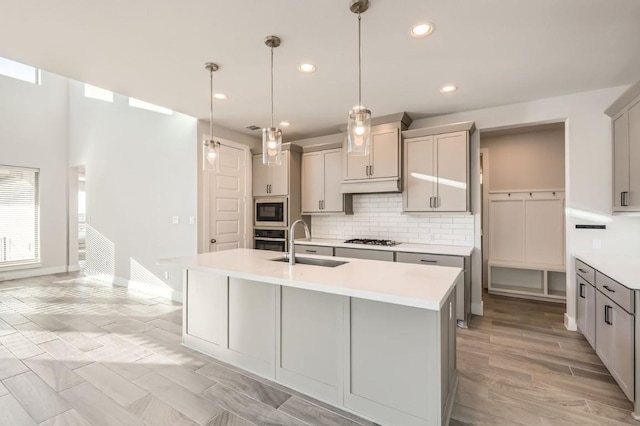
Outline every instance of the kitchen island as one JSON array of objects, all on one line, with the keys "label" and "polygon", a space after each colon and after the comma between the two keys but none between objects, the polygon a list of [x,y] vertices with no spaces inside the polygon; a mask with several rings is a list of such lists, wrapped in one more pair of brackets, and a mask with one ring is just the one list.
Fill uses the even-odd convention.
[{"label": "kitchen island", "polygon": [[390,263],[370,260],[331,258],[345,263],[334,267],[276,262],[283,254],[266,251],[238,249],[165,260],[165,262],[185,267],[184,292],[183,345],[292,388],[383,425],[423,426],[448,424],[457,385],[456,366],[455,287],[463,279],[461,268]]}]

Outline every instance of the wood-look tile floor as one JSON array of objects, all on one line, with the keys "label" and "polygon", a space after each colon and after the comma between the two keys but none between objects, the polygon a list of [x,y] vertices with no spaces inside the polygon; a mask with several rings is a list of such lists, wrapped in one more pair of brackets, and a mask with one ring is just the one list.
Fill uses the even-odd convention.
[{"label": "wood-look tile floor", "polygon": [[[168,300],[70,275],[59,275],[0,282],[0,426],[43,425],[185,425],[240,426],[263,425],[374,426],[370,422],[228,365],[180,346],[182,306]],[[469,330],[458,330],[458,365],[460,382],[451,425],[606,425],[635,424],[630,416],[631,405],[581,335],[566,331],[562,324],[564,306],[485,295],[485,317],[475,317]]]}]

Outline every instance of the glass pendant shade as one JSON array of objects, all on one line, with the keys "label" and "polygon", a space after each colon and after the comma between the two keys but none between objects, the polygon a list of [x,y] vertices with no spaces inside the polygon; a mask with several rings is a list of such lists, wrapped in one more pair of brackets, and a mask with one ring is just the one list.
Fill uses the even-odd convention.
[{"label": "glass pendant shade", "polygon": [[220,155],[220,144],[214,140],[208,139],[208,135],[205,135],[204,140],[205,140],[204,145],[204,159],[203,164],[205,170],[212,170],[219,171]]},{"label": "glass pendant shade", "polygon": [[348,152],[350,155],[363,156],[369,155],[371,139],[371,111],[363,106],[357,106],[349,111],[348,118]]},{"label": "glass pendant shade", "polygon": [[272,127],[262,128],[262,138],[263,160],[264,165],[278,166],[282,164],[282,158],[281,154],[282,148],[282,133],[280,129]]}]

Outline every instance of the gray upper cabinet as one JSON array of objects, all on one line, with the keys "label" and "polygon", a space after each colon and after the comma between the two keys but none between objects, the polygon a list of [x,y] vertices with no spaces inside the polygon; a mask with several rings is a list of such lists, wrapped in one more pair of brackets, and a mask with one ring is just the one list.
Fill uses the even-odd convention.
[{"label": "gray upper cabinet", "polygon": [[263,165],[262,160],[262,154],[254,155],[253,160],[253,196],[285,196],[289,195],[289,175],[290,155],[290,151],[282,151],[282,164],[279,166],[271,166]]},{"label": "gray upper cabinet", "polygon": [[362,156],[348,155],[345,150],[346,167],[345,168],[344,180],[354,180],[384,178],[399,178],[400,174],[400,164],[399,160],[400,152],[400,129],[395,126],[381,125],[379,126],[373,126],[371,130],[371,141],[370,152],[368,156]]},{"label": "gray upper cabinet", "polygon": [[630,88],[612,105],[604,112],[612,118],[613,166],[613,212],[635,212],[640,211],[640,81]]},{"label": "gray upper cabinet", "polygon": [[303,214],[351,212],[351,195],[344,195],[341,191],[342,149],[332,149],[328,150],[304,153],[302,157],[302,210]]},{"label": "gray upper cabinet", "polygon": [[404,173],[403,210],[407,212],[470,212],[469,193],[469,135],[474,126],[471,122],[433,128],[412,130],[403,132],[404,138]]}]

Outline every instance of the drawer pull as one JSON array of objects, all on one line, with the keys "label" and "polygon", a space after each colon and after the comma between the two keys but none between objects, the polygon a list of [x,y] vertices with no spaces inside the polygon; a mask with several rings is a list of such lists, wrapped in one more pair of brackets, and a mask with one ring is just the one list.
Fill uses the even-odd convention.
[{"label": "drawer pull", "polygon": [[305,249],[305,252],[310,253],[317,253],[317,250],[315,250]]},{"label": "drawer pull", "polygon": [[588,272],[584,269],[580,268],[578,270],[581,272],[586,274]]},{"label": "drawer pull", "polygon": [[604,285],[603,288],[604,288],[608,291],[614,293],[615,293],[615,290],[612,289],[606,285]]},{"label": "drawer pull", "polygon": [[421,259],[420,262],[427,263],[435,263],[439,262],[437,260]]}]

